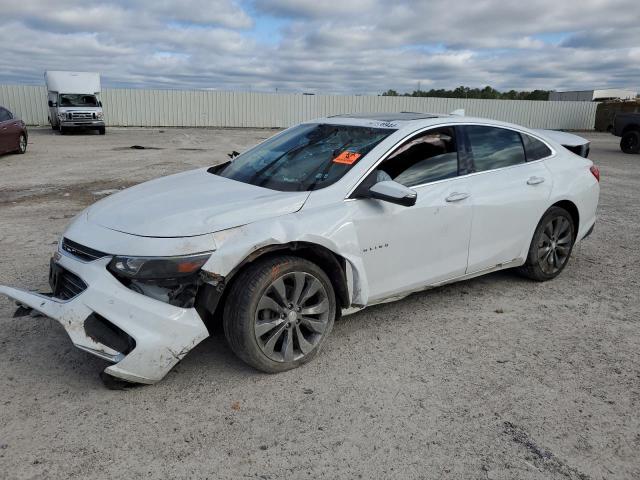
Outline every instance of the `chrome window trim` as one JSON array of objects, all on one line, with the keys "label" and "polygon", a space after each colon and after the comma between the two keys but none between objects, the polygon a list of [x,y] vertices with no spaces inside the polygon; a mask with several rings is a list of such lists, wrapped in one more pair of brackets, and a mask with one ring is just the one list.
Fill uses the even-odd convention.
[{"label": "chrome window trim", "polygon": [[556,155],[557,151],[544,139],[537,135],[519,128],[499,125],[490,123],[472,122],[463,123],[461,122],[445,122],[440,124],[435,124],[421,128],[409,134],[397,142],[391,147],[360,177],[352,188],[348,192],[344,200],[357,200],[353,198],[350,198],[353,193],[373,170],[381,163],[399,146],[414,136],[418,135],[431,129],[446,127],[467,126],[485,126],[515,131],[521,134],[529,135],[545,144],[551,150],[551,155],[532,161],[526,161],[523,163],[477,172],[473,172],[450,178],[438,180],[410,187],[411,189],[419,188],[424,186],[461,178],[518,167],[522,165],[532,164],[550,159]]}]

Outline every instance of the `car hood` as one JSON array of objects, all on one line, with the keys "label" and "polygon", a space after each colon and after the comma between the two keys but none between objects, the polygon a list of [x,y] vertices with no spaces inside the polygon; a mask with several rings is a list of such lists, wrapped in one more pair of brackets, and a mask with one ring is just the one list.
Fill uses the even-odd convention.
[{"label": "car hood", "polygon": [[146,182],[114,194],[96,203],[88,209],[87,218],[89,222],[120,232],[147,237],[184,237],[202,235],[298,211],[307,199],[310,192],[280,192],[224,178],[210,173],[205,169],[198,169]]}]

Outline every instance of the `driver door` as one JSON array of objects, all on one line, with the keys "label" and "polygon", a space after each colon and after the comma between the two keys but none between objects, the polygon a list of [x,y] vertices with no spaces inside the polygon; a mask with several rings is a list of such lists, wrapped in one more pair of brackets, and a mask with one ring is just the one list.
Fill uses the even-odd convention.
[{"label": "driver door", "polygon": [[[354,223],[365,269],[369,291],[368,304],[464,275],[467,267],[469,239],[471,230],[472,208],[469,198],[469,181],[466,175],[466,149],[459,150],[456,144],[456,131],[452,126],[424,131],[411,137],[394,150],[371,175],[376,175],[377,181],[390,178],[417,191],[417,200],[414,206],[408,207],[368,198],[360,198],[352,203]],[[376,183],[368,177],[363,183]]]}]

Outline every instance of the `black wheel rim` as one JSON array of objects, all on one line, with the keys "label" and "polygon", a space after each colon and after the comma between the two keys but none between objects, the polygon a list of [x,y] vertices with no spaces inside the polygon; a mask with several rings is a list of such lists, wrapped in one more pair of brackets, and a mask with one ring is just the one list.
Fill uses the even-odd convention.
[{"label": "black wheel rim", "polygon": [[637,146],[638,142],[638,137],[635,135],[625,135],[622,140],[623,146],[624,149],[629,150],[633,149]]},{"label": "black wheel rim", "polygon": [[321,281],[311,274],[304,272],[290,272],[274,280],[265,291],[257,306],[254,323],[254,334],[261,351],[270,359],[277,362],[292,362],[300,359],[315,349],[325,334],[329,322],[330,306],[326,290]]},{"label": "black wheel rim", "polygon": [[546,274],[554,274],[561,270],[569,257],[573,240],[573,234],[571,222],[565,216],[559,216],[550,220],[542,230],[538,244],[538,260],[541,270]]}]

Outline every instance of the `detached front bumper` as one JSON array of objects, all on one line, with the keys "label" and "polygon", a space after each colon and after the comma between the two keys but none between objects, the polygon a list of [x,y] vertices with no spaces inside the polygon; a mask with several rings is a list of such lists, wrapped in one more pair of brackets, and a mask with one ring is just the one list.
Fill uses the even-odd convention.
[{"label": "detached front bumper", "polygon": [[[56,254],[57,264],[65,270],[72,273],[84,282],[86,288],[67,300],[0,285],[0,293],[57,321],[64,327],[74,345],[81,349],[114,363],[105,369],[105,373],[127,381],[150,384],[160,380],[193,348],[209,335],[202,320],[194,308],[181,308],[150,298],[126,288],[105,269],[112,257],[106,257],[90,262],[84,262],[65,254]],[[119,351],[98,341],[91,333],[89,322],[97,317],[102,317],[134,340],[135,347]]]}]

